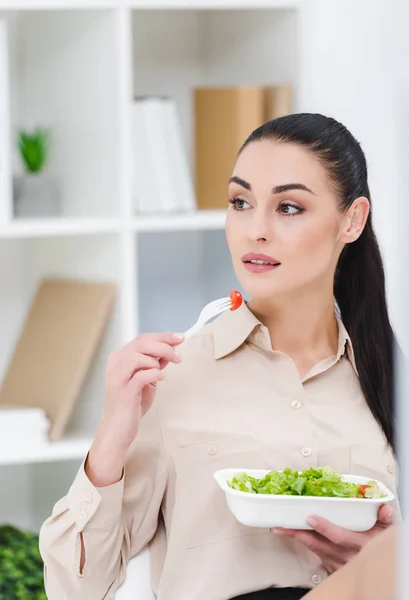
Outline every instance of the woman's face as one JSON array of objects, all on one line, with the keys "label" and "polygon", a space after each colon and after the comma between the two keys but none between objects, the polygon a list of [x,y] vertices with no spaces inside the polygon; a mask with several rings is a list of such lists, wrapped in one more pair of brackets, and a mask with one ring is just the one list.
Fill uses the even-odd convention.
[{"label": "woman's face", "polygon": [[226,223],[226,233],[236,275],[246,292],[255,298],[267,298],[297,293],[323,285],[332,285],[336,265],[344,244],[342,236],[346,215],[339,210],[338,203],[325,171],[319,160],[309,152],[296,144],[264,140],[250,143],[238,157],[229,186],[230,203]]}]

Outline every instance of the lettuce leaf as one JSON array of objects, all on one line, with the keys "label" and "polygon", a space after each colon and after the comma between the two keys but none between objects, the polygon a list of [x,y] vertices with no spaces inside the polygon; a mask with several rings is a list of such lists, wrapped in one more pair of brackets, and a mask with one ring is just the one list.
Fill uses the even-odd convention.
[{"label": "lettuce leaf", "polygon": [[258,479],[250,476],[244,472],[238,473],[227,483],[233,489],[240,491],[259,494],[332,497],[347,498],[379,498],[383,497],[376,482],[372,481],[363,489],[361,485],[345,481],[342,476],[329,467],[309,468],[301,472],[288,468],[282,471],[271,471],[262,478]]}]

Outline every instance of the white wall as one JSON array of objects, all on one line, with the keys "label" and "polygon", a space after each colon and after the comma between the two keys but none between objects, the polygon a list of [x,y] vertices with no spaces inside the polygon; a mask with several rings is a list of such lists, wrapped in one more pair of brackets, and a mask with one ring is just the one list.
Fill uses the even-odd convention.
[{"label": "white wall", "polygon": [[299,110],[321,112],[342,121],[360,141],[367,156],[374,211],[374,219],[386,266],[391,317],[405,348],[409,350],[409,340],[403,330],[406,308],[402,301],[402,265],[397,264],[402,241],[401,231],[403,206],[402,185],[406,178],[405,169],[402,164],[402,137],[400,129],[403,105],[398,84],[398,65],[407,68],[402,61],[402,42],[399,28],[402,21],[405,0],[395,0],[391,3],[381,0],[306,0],[301,12],[300,74],[299,89]]},{"label": "white wall", "polygon": [[97,216],[118,214],[119,209],[111,199],[119,197],[118,183],[120,166],[118,149],[119,141],[119,92],[117,60],[118,44],[116,24],[112,11],[40,11],[22,13],[14,20],[11,37],[12,61],[12,107],[13,129],[28,128],[39,126],[51,128],[52,136],[52,150],[50,154],[49,171],[60,181],[62,213],[67,216]]}]

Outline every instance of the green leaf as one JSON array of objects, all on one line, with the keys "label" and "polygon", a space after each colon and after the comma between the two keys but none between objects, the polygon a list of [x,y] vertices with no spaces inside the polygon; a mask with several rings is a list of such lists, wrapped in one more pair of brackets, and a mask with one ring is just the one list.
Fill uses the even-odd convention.
[{"label": "green leaf", "polygon": [[47,600],[44,589],[43,574],[43,563],[38,546],[38,535],[32,532],[20,530],[9,525],[0,525],[0,600]]},{"label": "green leaf", "polygon": [[[350,498],[362,498],[359,489],[359,485],[343,480],[341,476],[328,466],[319,468],[312,468],[299,472],[288,468],[283,471],[271,471],[265,477],[258,479],[251,477],[244,472],[236,475],[228,484],[231,488],[241,491],[251,491],[258,494],[293,495]],[[382,495],[376,482],[370,482],[370,486],[365,494],[365,497],[380,498]]]},{"label": "green leaf", "polygon": [[23,131],[19,131],[18,136],[18,146],[22,160],[27,171],[31,173],[36,173],[42,171],[46,163],[50,144],[50,131],[40,128],[36,128],[31,132]]}]

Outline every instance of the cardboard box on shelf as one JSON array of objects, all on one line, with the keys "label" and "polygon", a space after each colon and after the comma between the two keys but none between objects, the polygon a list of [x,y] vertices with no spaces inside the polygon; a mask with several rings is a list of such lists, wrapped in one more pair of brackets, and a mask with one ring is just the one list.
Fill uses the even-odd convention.
[{"label": "cardboard box on shelf", "polygon": [[243,143],[252,131],[267,121],[292,111],[292,86],[287,85],[266,86],[203,87],[194,89],[195,122],[195,183],[198,209],[226,209],[228,200],[228,180],[232,172],[238,151]]},{"label": "cardboard box on shelf", "polygon": [[264,118],[265,122],[293,113],[293,86],[290,84],[280,84],[266,87],[264,91],[265,105],[265,113]]},{"label": "cardboard box on shelf", "polygon": [[61,437],[67,424],[105,327],[113,304],[115,289],[114,284],[108,284],[57,279],[48,279],[42,281],[33,300],[0,389],[0,405],[14,406],[43,409],[50,421],[49,440],[54,441]]}]

